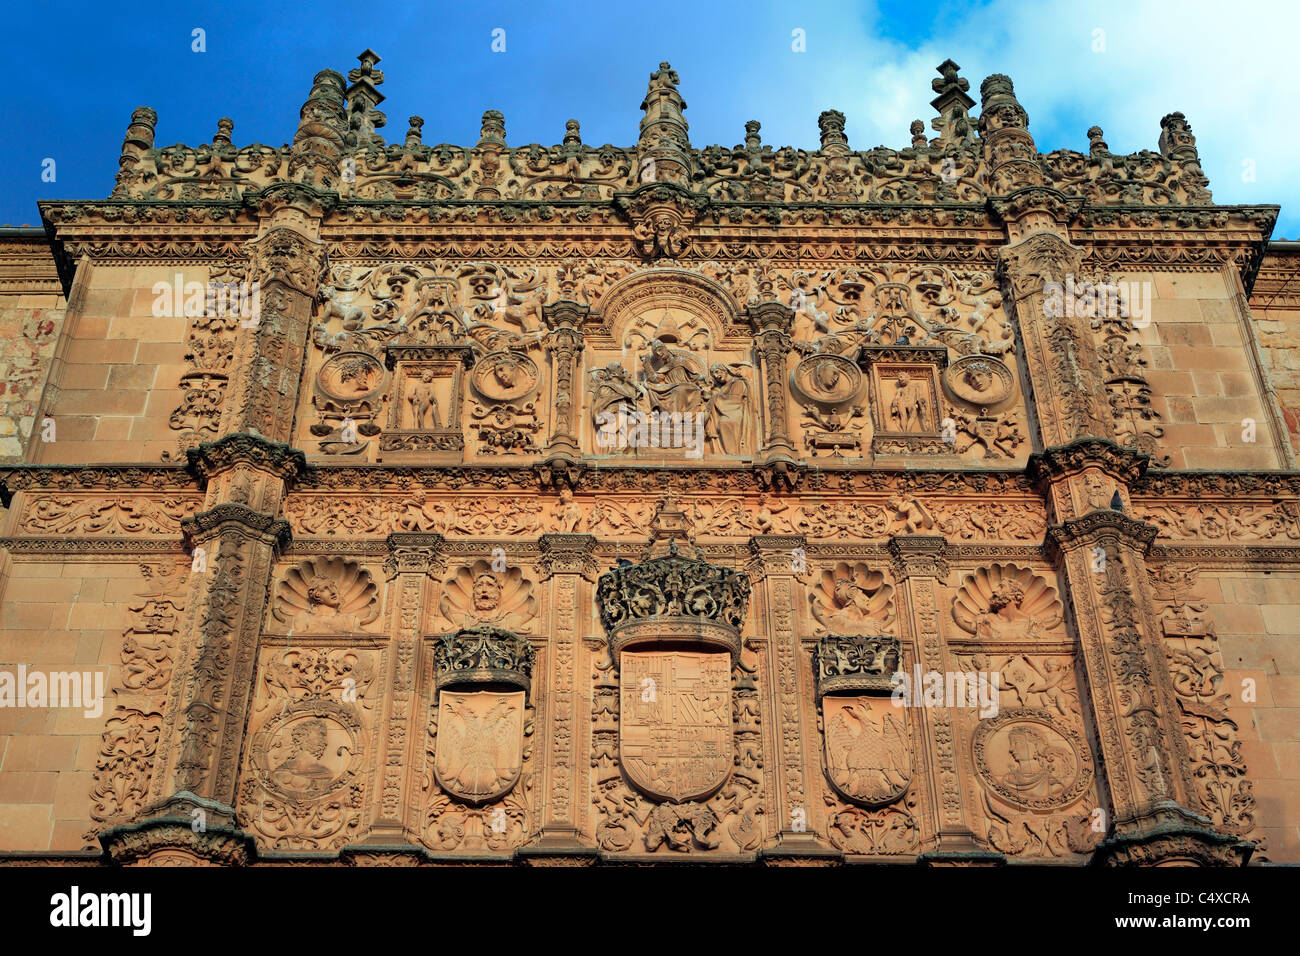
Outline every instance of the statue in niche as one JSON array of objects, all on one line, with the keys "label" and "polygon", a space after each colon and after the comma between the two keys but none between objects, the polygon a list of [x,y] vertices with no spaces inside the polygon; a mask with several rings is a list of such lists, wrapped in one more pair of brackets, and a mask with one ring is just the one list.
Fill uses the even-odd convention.
[{"label": "statue in niche", "polygon": [[895,381],[895,392],[889,407],[890,422],[895,431],[912,433],[928,431],[926,408],[928,394],[924,385],[919,381],[913,381],[908,372],[900,372]]},{"label": "statue in niche", "polygon": [[433,385],[433,372],[424,371],[418,382],[413,383],[407,396],[407,401],[410,411],[411,427],[415,429],[435,429],[439,427],[439,419],[438,402]]},{"label": "statue in niche", "polygon": [[703,389],[706,382],[699,360],[687,352],[671,349],[660,339],[654,339],[641,359],[651,410],[663,413],[682,413],[701,412],[703,404]]},{"label": "statue in niche", "polygon": [[748,387],[737,366],[729,366],[716,362],[710,367],[711,393],[706,406],[705,437],[708,452],[734,455],[740,453],[747,426],[748,408],[747,399]]}]

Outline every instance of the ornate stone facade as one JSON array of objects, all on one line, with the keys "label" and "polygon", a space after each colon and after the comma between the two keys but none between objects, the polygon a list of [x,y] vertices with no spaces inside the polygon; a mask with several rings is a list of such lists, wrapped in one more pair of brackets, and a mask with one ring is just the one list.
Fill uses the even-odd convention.
[{"label": "ornate stone facade", "polygon": [[[384,141],[378,56],[367,50],[350,74],[316,74],[290,146],[235,145],[226,119],[210,145],[156,147],[153,110],[132,114],[110,199],[41,203],[48,236],[0,235],[0,304],[0,362],[9,363],[0,427],[2,664],[32,670],[95,669],[108,677],[103,712],[0,710],[9,747],[0,777],[1,850],[118,864],[310,862],[587,864],[608,861],[1206,864],[1300,860],[1299,736],[1300,478],[1290,339],[1300,302],[1284,283],[1300,256],[1267,243],[1277,208],[1213,205],[1186,117],[1165,116],[1156,149],[1116,156],[1093,127],[1089,152],[1039,152],[1009,78],[987,77],[978,106],[951,60],[938,69],[932,141],[917,121],[908,148],[851,149],[838,111],[820,114],[820,150],[764,146],[756,121],[736,148],[692,146],[678,76],[666,62],[651,74],[635,145],[588,147],[571,120],[559,146],[508,146],[504,116],[488,110],[475,145],[425,145],[419,116],[399,144]],[[224,292],[253,297],[253,309],[221,308]]]}]

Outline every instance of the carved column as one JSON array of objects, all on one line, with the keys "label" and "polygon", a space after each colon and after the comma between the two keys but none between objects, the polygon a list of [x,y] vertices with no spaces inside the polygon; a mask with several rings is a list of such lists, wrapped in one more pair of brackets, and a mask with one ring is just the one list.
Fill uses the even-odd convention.
[{"label": "carved column", "polygon": [[[303,373],[313,303],[326,262],[319,236],[320,218],[335,196],[313,188],[337,183],[342,143],[342,77],[330,70],[318,74],[303,112],[290,160],[290,175],[300,181],[275,184],[250,197],[260,221],[259,237],[249,242],[247,278],[260,292],[260,312],[240,325],[219,438],[187,450],[189,466],[205,485],[204,509],[181,523],[195,558],[176,671],[160,738],[159,754],[165,755],[152,780],[150,818],[137,826],[165,841],[180,834],[192,853],[216,857],[223,842],[239,838],[233,808],[238,764],[274,559],[291,538],[288,523],[277,516],[293,479],[306,468],[303,452],[290,448],[294,413]],[[204,825],[183,831],[177,821],[188,825],[198,809]],[[115,847],[123,834],[114,833],[104,839]]]},{"label": "carved column", "polygon": [[787,358],[791,350],[790,332],[793,325],[793,314],[789,308],[777,301],[768,301],[749,306],[747,312],[755,337],[762,377],[765,384],[765,410],[766,430],[761,454],[765,459],[782,458],[795,459],[795,450],[787,431]]},{"label": "carved column", "polygon": [[388,631],[391,668],[380,740],[379,804],[365,843],[416,843],[411,836],[420,825],[411,815],[418,812],[409,769],[423,765],[419,755],[424,736],[416,730],[425,723],[411,719],[418,711],[419,696],[417,674],[421,630],[428,580],[445,569],[443,536],[431,533],[395,533],[387,536],[389,554],[384,567],[390,590]]},{"label": "carved column", "polygon": [[1128,517],[1119,510],[1127,505],[1128,486],[1145,468],[1145,456],[1093,438],[1033,456],[1029,468],[1049,503],[1048,537],[1081,651],[1092,717],[1105,769],[1109,830],[1096,852],[1098,860],[1111,864],[1177,862],[1232,866],[1248,860],[1253,844],[1214,829],[1210,820],[1198,812],[1200,802],[1188,773],[1192,764],[1183,734],[1145,563],[1146,555],[1158,532],[1154,526]]},{"label": "carved column", "polygon": [[[962,772],[956,753],[956,719],[952,708],[926,706],[918,709],[928,752],[924,757],[928,769],[927,778],[931,805],[937,818],[938,847],[924,856],[927,862],[989,862],[1001,858],[977,844],[971,824],[971,812],[962,783]],[[901,621],[900,638],[905,647],[910,642],[912,658],[923,675],[932,672],[946,673],[950,668],[939,629],[937,591],[938,581],[947,579],[949,571],[946,559],[948,544],[944,537],[929,535],[901,535],[890,538],[889,547],[894,563],[894,572],[907,614]]]},{"label": "carved column", "polygon": [[576,782],[578,761],[588,759],[587,750],[579,751],[577,742],[585,731],[581,721],[589,722],[577,685],[582,624],[590,619],[592,589],[597,569],[593,555],[597,540],[588,534],[543,534],[540,539],[542,555],[538,563],[542,581],[551,581],[551,613],[547,631],[545,680],[536,682],[546,693],[540,739],[550,748],[544,778],[539,782],[541,831],[528,855],[595,852],[579,842],[579,799]]},{"label": "carved column", "polygon": [[584,347],[583,334],[579,327],[590,311],[588,307],[566,300],[543,307],[544,320],[552,332],[547,340],[553,374],[552,423],[551,433],[545,451],[548,458],[559,457],[577,460],[581,455],[575,421],[575,407],[578,397],[578,371],[581,353]]},{"label": "carved column", "polygon": [[803,691],[812,684],[812,661],[797,632],[794,614],[797,567],[793,552],[807,547],[803,535],[759,535],[750,538],[752,556],[746,568],[754,588],[759,640],[766,644],[765,669],[759,679],[770,691],[771,713],[763,715],[766,734],[764,751],[776,756],[774,797],[768,829],[779,840],[775,848],[764,851],[764,857],[778,861],[784,857],[837,856],[838,852],[820,844],[814,836],[813,818],[823,812],[816,777],[821,759],[817,746],[815,698]]}]

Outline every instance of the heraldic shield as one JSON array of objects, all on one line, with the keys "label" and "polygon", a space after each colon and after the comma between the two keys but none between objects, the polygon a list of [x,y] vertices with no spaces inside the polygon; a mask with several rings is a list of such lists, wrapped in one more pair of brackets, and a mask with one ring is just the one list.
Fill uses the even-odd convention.
[{"label": "heraldic shield", "polygon": [[471,803],[482,803],[496,799],[510,791],[520,776],[522,764],[525,699],[525,691],[462,691],[444,690],[440,692],[434,773],[438,783],[448,793]]},{"label": "heraldic shield", "polygon": [[911,781],[912,769],[905,708],[896,707],[890,697],[828,695],[822,699],[825,757],[828,780],[840,795],[854,802],[875,805],[891,802],[901,796]]},{"label": "heraldic shield", "polygon": [[620,664],[620,764],[633,783],[650,796],[675,802],[697,800],[712,794],[727,780],[733,761],[730,673],[732,657],[725,653],[689,652],[622,652]]}]

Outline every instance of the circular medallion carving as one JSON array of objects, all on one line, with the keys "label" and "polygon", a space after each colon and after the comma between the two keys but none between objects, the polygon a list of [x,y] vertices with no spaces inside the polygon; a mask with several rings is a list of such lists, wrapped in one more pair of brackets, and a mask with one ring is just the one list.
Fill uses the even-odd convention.
[{"label": "circular medallion carving", "polygon": [[381,362],[369,353],[358,351],[348,351],[332,357],[324,363],[316,377],[317,389],[327,397],[340,402],[355,403],[371,399],[377,400],[383,395],[387,374]]},{"label": "circular medallion carving", "polygon": [[316,699],[292,704],[268,723],[257,736],[253,744],[252,761],[255,774],[265,789],[294,802],[315,801],[347,785],[360,758],[359,745],[360,722],[348,708],[331,700]]},{"label": "circular medallion carving", "polygon": [[998,359],[985,355],[969,355],[956,360],[945,370],[943,379],[948,392],[954,397],[974,405],[986,408],[994,407],[1010,398],[1014,389],[1014,377],[1010,369]]},{"label": "circular medallion carving", "polygon": [[1085,792],[1091,781],[1092,769],[1088,747],[1077,731],[1042,712],[1024,710],[1004,711],[995,718],[980,721],[973,738],[974,764],[981,782],[1001,798],[1016,806],[1042,810],[1060,809],[1068,806]]},{"label": "circular medallion carving", "polygon": [[536,388],[540,375],[538,367],[531,359],[522,353],[510,351],[496,351],[483,356],[475,365],[471,375],[472,384],[476,392],[486,398],[495,401],[512,401],[528,394]]},{"label": "circular medallion carving", "polygon": [[842,404],[850,401],[859,395],[864,381],[862,373],[855,363],[842,356],[831,354],[814,354],[797,365],[792,374],[792,384],[801,395],[810,400],[826,404]]}]

